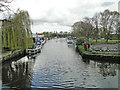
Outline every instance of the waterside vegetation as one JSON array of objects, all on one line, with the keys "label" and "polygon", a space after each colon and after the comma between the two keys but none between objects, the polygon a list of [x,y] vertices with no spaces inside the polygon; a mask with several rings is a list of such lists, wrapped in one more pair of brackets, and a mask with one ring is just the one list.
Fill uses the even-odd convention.
[{"label": "waterside vegetation", "polygon": [[5,53],[5,50],[9,50],[12,51],[21,49],[23,49],[21,50],[26,49],[32,46],[33,44],[32,34],[31,27],[31,23],[32,25],[31,19],[27,11],[22,11],[18,10],[16,14],[12,16],[12,18],[7,19],[3,20],[2,29],[2,48]]}]

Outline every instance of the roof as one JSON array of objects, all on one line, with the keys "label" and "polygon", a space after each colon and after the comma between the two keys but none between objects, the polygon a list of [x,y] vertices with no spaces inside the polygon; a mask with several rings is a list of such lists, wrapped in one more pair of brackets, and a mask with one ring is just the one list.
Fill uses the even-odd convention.
[{"label": "roof", "polygon": [[37,35],[45,35],[42,33],[37,33]]}]

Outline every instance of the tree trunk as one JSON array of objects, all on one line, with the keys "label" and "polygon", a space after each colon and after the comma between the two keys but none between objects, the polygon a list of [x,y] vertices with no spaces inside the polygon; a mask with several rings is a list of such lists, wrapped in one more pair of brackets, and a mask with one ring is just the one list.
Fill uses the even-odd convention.
[{"label": "tree trunk", "polygon": [[108,44],[108,39],[106,39],[106,44]]}]

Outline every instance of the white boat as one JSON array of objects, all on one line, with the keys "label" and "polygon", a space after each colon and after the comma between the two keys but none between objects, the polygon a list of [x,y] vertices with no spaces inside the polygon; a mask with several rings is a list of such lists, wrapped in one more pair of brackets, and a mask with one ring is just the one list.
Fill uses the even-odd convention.
[{"label": "white boat", "polygon": [[73,44],[73,40],[67,40],[67,44]]},{"label": "white boat", "polygon": [[42,47],[46,42],[46,40],[42,40],[41,43]]},{"label": "white boat", "polygon": [[35,49],[34,47],[30,49],[27,49],[27,54],[29,55],[33,55],[41,52],[42,46],[45,44],[46,40],[40,40],[36,41],[35,45]]},{"label": "white boat", "polygon": [[27,54],[29,55],[33,55],[41,52],[41,47],[36,47],[38,48],[31,49],[27,49]]},{"label": "white boat", "polygon": [[73,42],[72,37],[67,37],[67,44],[73,44]]}]

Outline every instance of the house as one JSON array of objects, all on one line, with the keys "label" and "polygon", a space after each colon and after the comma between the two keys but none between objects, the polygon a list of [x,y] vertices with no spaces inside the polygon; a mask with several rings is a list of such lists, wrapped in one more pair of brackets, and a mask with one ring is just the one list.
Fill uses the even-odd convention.
[{"label": "house", "polygon": [[36,33],[37,37],[41,37],[40,38],[44,37],[44,34],[42,33]]}]

